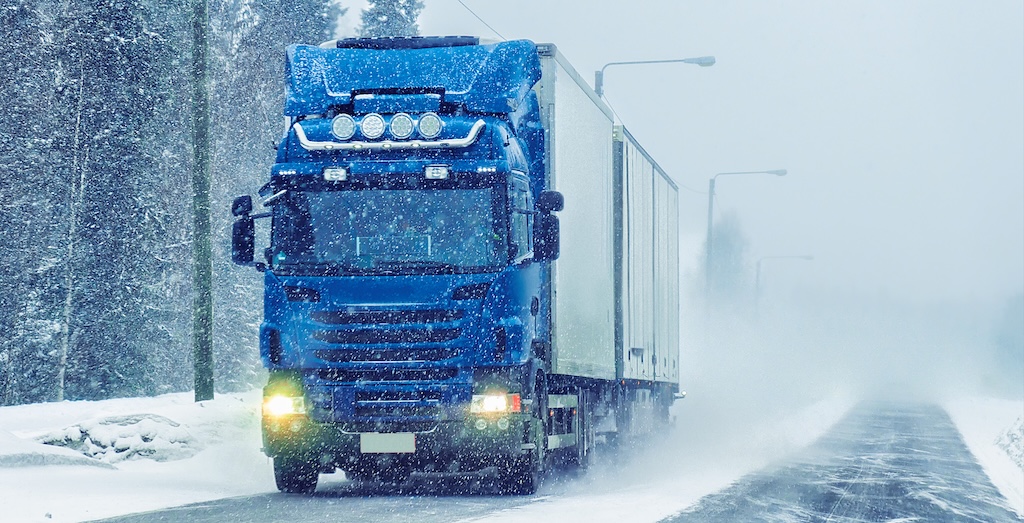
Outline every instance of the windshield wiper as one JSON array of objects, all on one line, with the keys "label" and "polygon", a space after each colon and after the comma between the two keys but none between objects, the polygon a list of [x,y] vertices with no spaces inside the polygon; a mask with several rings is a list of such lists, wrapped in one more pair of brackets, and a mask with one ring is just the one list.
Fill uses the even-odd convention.
[{"label": "windshield wiper", "polygon": [[380,269],[425,269],[433,271],[456,272],[460,267],[450,263],[426,260],[402,260],[400,261],[389,261],[377,262],[376,267]]},{"label": "windshield wiper", "polygon": [[274,269],[297,275],[329,275],[333,276],[345,274],[349,272],[347,268],[337,263],[331,262],[286,262],[275,265]]}]

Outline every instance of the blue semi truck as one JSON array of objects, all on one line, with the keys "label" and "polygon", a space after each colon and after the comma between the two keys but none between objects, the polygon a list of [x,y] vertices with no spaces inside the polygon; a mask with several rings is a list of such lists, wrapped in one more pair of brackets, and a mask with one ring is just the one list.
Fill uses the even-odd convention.
[{"label": "blue semi truck", "polygon": [[[277,487],[284,492],[313,493],[320,473],[344,471],[349,478],[400,482],[417,475],[491,475],[506,493],[533,493],[545,469],[559,463],[584,466],[597,445],[641,438],[668,425],[668,408],[678,393],[679,319],[678,206],[676,185],[623,128],[615,124],[612,113],[553,46],[523,40],[484,44],[474,37],[341,39],[316,46],[298,45],[287,48],[285,128],[268,184],[259,190],[261,210],[245,195],[233,201],[232,261],[264,272],[265,288],[259,352],[270,376],[263,395],[263,449],[273,460]],[[270,231],[261,261],[256,261],[255,219],[270,218]]]}]

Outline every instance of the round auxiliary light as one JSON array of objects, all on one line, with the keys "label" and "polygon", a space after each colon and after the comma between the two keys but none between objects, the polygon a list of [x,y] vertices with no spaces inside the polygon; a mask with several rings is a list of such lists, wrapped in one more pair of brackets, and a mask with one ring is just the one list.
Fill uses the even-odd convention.
[{"label": "round auxiliary light", "polygon": [[369,139],[377,139],[383,135],[385,128],[385,123],[383,117],[376,113],[372,113],[364,116],[360,124],[362,135]]},{"label": "round auxiliary light", "polygon": [[339,140],[348,140],[354,136],[356,128],[356,122],[349,114],[338,114],[332,121],[331,133]]},{"label": "round auxiliary light", "polygon": [[420,116],[418,123],[418,131],[424,138],[431,139],[435,138],[441,133],[442,125],[442,121],[438,115],[432,112],[428,112]]},{"label": "round auxiliary light", "polygon": [[412,135],[415,126],[413,120],[408,114],[402,113],[398,113],[393,116],[390,123],[390,132],[393,137],[397,139],[405,139]]}]

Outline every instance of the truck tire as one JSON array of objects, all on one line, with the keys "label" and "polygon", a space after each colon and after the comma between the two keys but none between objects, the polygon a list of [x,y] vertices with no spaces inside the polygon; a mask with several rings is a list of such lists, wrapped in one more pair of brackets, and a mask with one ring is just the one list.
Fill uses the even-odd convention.
[{"label": "truck tire", "polygon": [[588,399],[588,395],[585,390],[581,387],[578,391],[577,422],[577,443],[574,449],[574,453],[568,457],[570,466],[580,469],[586,469],[589,464],[590,455],[592,451],[592,444],[593,438],[591,432],[590,413]]},{"label": "truck tire", "polygon": [[540,483],[544,464],[548,429],[547,424],[547,396],[546,381],[542,373],[538,373],[533,388],[533,422],[540,428],[536,432],[536,437],[532,443],[536,446],[534,451],[525,456],[511,460],[500,468],[499,483],[500,488],[503,493],[515,495],[530,495],[536,492]]},{"label": "truck tire", "polygon": [[277,488],[283,493],[310,494],[314,492],[318,481],[319,471],[315,463],[297,457],[280,455],[273,458],[274,471]]},{"label": "truck tire", "polygon": [[525,458],[518,459],[506,465],[502,468],[499,480],[502,493],[514,495],[531,495],[537,492],[540,481],[540,473],[539,466],[535,461],[531,455]]}]

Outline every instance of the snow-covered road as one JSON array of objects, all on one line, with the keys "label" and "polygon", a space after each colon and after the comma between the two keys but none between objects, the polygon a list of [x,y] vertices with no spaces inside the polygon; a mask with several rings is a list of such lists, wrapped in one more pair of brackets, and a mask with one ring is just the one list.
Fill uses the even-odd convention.
[{"label": "snow-covered road", "polygon": [[965,445],[958,431],[944,410],[934,405],[880,404],[862,404],[817,442],[793,458],[745,477],[723,492],[705,498],[665,523],[789,521],[846,523],[884,521],[970,522],[989,523],[1020,521]]}]

